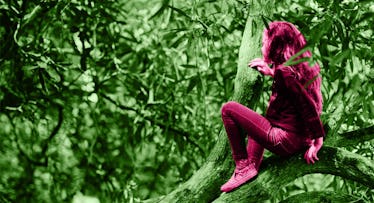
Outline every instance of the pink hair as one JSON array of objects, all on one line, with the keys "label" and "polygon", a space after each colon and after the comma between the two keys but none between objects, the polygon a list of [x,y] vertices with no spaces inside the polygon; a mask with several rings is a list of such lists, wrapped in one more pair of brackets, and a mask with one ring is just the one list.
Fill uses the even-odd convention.
[{"label": "pink hair", "polygon": [[[288,22],[276,21],[270,23],[268,27],[264,30],[263,37],[263,47],[262,51],[265,62],[273,64],[275,67],[281,65],[305,47],[307,43],[304,37],[301,33],[296,27],[296,26]],[[313,99],[316,105],[317,110],[321,115],[322,109],[322,97],[320,88],[321,84],[321,79],[318,75],[320,71],[319,65],[309,66],[308,62],[304,62],[291,66],[291,67],[297,75],[299,80],[302,84],[307,85],[306,89],[308,93]],[[307,57],[311,57],[311,52],[307,50],[294,60]]]}]

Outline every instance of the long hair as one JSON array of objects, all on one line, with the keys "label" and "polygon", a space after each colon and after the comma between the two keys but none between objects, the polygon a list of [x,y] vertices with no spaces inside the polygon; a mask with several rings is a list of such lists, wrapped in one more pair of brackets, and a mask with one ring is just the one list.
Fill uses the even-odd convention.
[{"label": "long hair", "polygon": [[[282,65],[294,55],[304,48],[307,44],[305,39],[301,32],[296,28],[296,26],[288,22],[279,21],[275,21],[270,23],[268,27],[264,30],[263,37],[263,55],[265,61],[272,64],[276,66]],[[298,64],[291,66],[301,84],[305,85],[308,93],[313,99],[316,105],[317,112],[318,111],[320,115],[322,111],[322,96],[320,87],[321,85],[321,77],[319,77],[320,68],[318,64],[315,64],[313,67],[309,66],[308,62],[303,62]],[[295,60],[306,57],[311,57],[311,53],[308,49],[298,57]]]}]

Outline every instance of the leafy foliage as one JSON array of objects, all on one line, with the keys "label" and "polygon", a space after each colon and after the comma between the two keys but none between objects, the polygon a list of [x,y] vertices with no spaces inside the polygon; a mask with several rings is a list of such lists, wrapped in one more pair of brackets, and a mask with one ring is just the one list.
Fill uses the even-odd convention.
[{"label": "leafy foliage", "polygon": [[1,54],[0,105],[2,122],[5,126],[0,132],[5,141],[3,142],[1,194],[10,197],[8,201],[63,201],[71,199],[76,194],[97,195],[105,201],[153,197],[168,192],[178,183],[189,177],[199,166],[214,143],[214,137],[220,126],[219,109],[222,102],[228,100],[233,86],[237,48],[240,42],[243,19],[239,4],[233,1],[212,3],[204,2],[162,1],[55,1],[48,2],[27,1],[2,1],[1,14],[2,25]]},{"label": "leafy foliage", "polygon": [[[125,1],[10,1],[0,0],[0,67],[0,134],[2,138],[0,165],[2,173],[0,184],[0,198],[6,202],[56,202],[69,201],[82,194],[96,196],[104,202],[129,201],[149,198],[165,194],[189,177],[202,163],[215,143],[217,133],[221,126],[219,111],[221,104],[229,99],[233,89],[238,49],[245,23],[247,2],[230,0],[226,1],[137,0]],[[294,22],[307,37],[314,57],[323,67],[325,106],[324,118],[334,131],[362,128],[373,123],[372,52],[373,47],[372,30],[373,4],[368,1],[305,1],[299,0],[290,6],[279,4],[279,15],[264,18],[280,19]],[[256,111],[264,112],[269,91],[265,91]],[[373,146],[372,142],[357,149],[357,153],[370,153]],[[360,187],[350,183],[352,189]]]}]

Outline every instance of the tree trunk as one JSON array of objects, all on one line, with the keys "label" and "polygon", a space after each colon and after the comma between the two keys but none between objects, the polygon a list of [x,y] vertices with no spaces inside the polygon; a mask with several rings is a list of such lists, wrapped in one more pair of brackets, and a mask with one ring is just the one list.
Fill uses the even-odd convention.
[{"label": "tree trunk", "polygon": [[[220,186],[231,176],[234,165],[232,159],[227,137],[223,127],[219,134],[217,143],[212,150],[205,163],[193,176],[170,193],[164,196],[148,200],[145,202],[254,202],[262,202],[269,199],[274,195],[276,195],[279,188],[283,187],[297,178],[309,173],[324,173],[337,175],[349,179],[357,181],[371,188],[374,188],[374,165],[370,160],[356,154],[337,148],[324,146],[319,153],[320,159],[315,165],[307,165],[300,154],[287,159],[273,156],[265,160],[260,170],[258,177],[253,181],[244,185],[238,189],[230,193],[220,193]],[[262,87],[262,83],[257,71],[251,70],[247,65],[250,60],[254,58],[260,57],[260,50],[262,35],[262,30],[265,26],[263,21],[261,15],[271,17],[273,10],[271,1],[265,0],[254,0],[248,9],[248,16],[239,53],[239,58],[236,77],[234,94],[232,100],[239,102],[251,108],[258,102]],[[318,194],[307,194],[291,197],[295,200],[306,198],[312,195],[316,199],[325,197],[324,193]],[[341,139],[335,139],[331,143],[342,143],[346,137]]]}]

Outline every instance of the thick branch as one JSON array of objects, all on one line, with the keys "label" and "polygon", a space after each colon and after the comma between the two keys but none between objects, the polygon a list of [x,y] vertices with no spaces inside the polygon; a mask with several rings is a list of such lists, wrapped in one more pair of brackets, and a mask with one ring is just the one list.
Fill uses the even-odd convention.
[{"label": "thick branch", "polygon": [[297,178],[307,174],[318,173],[337,175],[347,179],[353,180],[369,187],[370,188],[374,188],[374,165],[373,161],[354,153],[342,149],[324,146],[319,153],[320,160],[315,165],[307,165],[303,159],[302,154],[297,155],[290,158],[282,158],[274,156],[268,159],[264,162],[264,166],[257,179],[251,183],[243,186],[237,190],[231,193],[224,193],[214,202],[262,202],[269,199],[277,193],[278,189],[285,186]]}]

